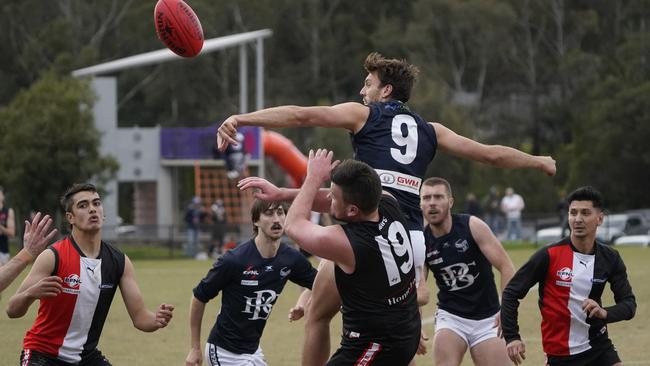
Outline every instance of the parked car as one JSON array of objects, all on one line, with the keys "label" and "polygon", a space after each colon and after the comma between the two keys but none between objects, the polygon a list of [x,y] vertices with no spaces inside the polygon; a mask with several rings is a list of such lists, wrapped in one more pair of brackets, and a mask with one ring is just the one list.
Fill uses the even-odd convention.
[{"label": "parked car", "polygon": [[598,239],[607,243],[613,243],[617,238],[628,235],[647,234],[650,227],[650,218],[648,218],[642,213],[634,211],[631,211],[622,213],[606,215],[602,224],[598,228],[596,235]]},{"label": "parked car", "polygon": [[637,246],[648,247],[650,244],[650,235],[646,234],[647,235],[629,235],[620,237],[615,240],[614,245],[617,246]]},{"label": "parked car", "polygon": [[[535,242],[538,244],[549,244],[558,241],[562,238],[562,227],[558,226],[548,227],[543,229],[537,230],[535,238]],[[568,230],[567,233],[568,235]]]}]

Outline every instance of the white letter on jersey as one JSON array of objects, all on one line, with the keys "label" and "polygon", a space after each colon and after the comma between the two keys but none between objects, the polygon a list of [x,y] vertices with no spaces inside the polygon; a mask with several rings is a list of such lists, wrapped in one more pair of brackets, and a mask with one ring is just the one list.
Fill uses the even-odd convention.
[{"label": "white letter on jersey", "polygon": [[448,291],[455,291],[471,286],[474,282],[476,278],[474,275],[468,273],[469,271],[469,265],[476,265],[476,263],[472,262],[468,264],[460,262],[446,267],[441,268],[442,272],[441,275],[446,284],[450,287]]},{"label": "white letter on jersey", "polygon": [[[400,114],[393,117],[391,130],[393,141],[400,147],[405,146],[406,148],[403,154],[400,149],[392,148],[390,149],[392,158],[396,161],[402,164],[409,164],[415,160],[417,152],[418,142],[418,137],[417,124],[412,116],[404,114]],[[407,132],[406,136],[403,135],[402,128],[404,124],[407,126]]]},{"label": "white letter on jersey", "polygon": [[252,320],[267,319],[272,309],[274,302],[278,295],[272,290],[261,290],[254,292],[258,295],[255,298],[245,297],[246,301],[245,309],[242,311],[245,313],[253,313],[252,317],[247,319]]}]

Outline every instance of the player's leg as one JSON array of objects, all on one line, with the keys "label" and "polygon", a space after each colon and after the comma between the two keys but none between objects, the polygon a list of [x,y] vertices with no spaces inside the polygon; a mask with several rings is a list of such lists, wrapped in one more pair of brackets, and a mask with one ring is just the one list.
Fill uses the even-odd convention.
[{"label": "player's leg", "polygon": [[497,313],[494,316],[480,320],[466,320],[466,326],[472,329],[468,339],[469,343],[470,351],[471,356],[476,366],[498,366],[511,364],[507,355],[506,346],[504,339],[498,337],[497,328],[494,327],[496,321]]},{"label": "player's leg", "polygon": [[462,361],[464,355],[468,348],[467,330],[462,322],[462,318],[453,315],[441,309],[438,309],[435,318],[435,333],[433,341],[433,351],[434,365],[439,366],[458,366]]},{"label": "player's leg", "polygon": [[[210,343],[206,343],[204,354],[204,360],[206,365],[211,366],[251,366],[251,356],[256,355],[243,355],[234,353]],[[264,362],[259,366],[266,366],[265,360]],[[258,347],[258,350],[261,355],[261,351]],[[252,365],[258,366],[258,364],[256,363]],[[262,356],[262,362],[263,360],[263,354]]]},{"label": "player's leg", "polygon": [[305,336],[303,345],[302,362],[302,366],[323,366],[327,361],[330,354],[330,336],[329,327],[331,319],[337,314],[340,308],[341,302],[336,286],[334,272],[334,263],[327,260],[321,260],[316,278],[312,287],[312,292],[306,316],[305,331]]}]

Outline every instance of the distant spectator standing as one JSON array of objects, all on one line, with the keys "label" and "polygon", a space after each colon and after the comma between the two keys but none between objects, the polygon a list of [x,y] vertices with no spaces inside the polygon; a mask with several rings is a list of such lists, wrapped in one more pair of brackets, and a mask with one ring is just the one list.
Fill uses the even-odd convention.
[{"label": "distant spectator standing", "polygon": [[483,209],[480,202],[477,199],[474,193],[470,192],[466,196],[463,213],[480,218],[483,218]]},{"label": "distant spectator standing", "polygon": [[208,256],[217,255],[221,255],[223,252],[224,240],[227,222],[225,206],[223,200],[218,197],[211,206],[212,233],[210,246],[208,250]]},{"label": "distant spectator standing", "polygon": [[5,200],[4,189],[0,186],[0,266],[5,264],[10,260],[9,244],[9,240],[15,236],[15,218],[13,209],[5,206]]},{"label": "distant spectator standing", "polygon": [[198,252],[199,232],[203,214],[201,208],[201,200],[199,196],[194,196],[186,211],[184,219],[187,227],[188,242],[185,248],[185,254],[191,257],[195,257]]},{"label": "distant spectator standing", "polygon": [[496,186],[491,186],[489,190],[487,195],[483,198],[482,202],[482,206],[484,210],[485,216],[485,221],[491,229],[495,235],[499,235],[502,230],[502,215],[500,209],[500,199],[498,190]]},{"label": "distant spectator standing", "polygon": [[557,211],[560,224],[562,228],[561,237],[565,237],[570,229],[568,223],[568,213],[569,205],[567,201],[566,193],[563,189],[559,194],[559,200],[556,206]]},{"label": "distant spectator standing", "polygon": [[505,195],[501,201],[501,211],[505,214],[507,223],[507,231],[506,240],[521,240],[521,211],[524,209],[525,205],[523,198],[519,195],[515,193],[513,187],[507,187]]},{"label": "distant spectator standing", "polygon": [[226,148],[224,157],[227,170],[227,175],[229,179],[236,179],[240,177],[245,171],[248,158],[247,152],[244,145],[244,135],[238,132],[236,135],[237,144],[231,144]]}]

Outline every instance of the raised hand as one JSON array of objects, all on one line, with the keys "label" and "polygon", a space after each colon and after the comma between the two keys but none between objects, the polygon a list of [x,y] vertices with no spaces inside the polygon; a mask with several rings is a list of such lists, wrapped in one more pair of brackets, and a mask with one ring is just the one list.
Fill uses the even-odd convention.
[{"label": "raised hand", "polygon": [[48,245],[57,233],[57,229],[50,230],[53,220],[49,215],[42,216],[41,212],[37,212],[31,222],[25,220],[25,229],[23,237],[24,245],[24,249],[35,259]]},{"label": "raised hand", "polygon": [[253,197],[264,201],[279,201],[284,200],[283,194],[281,189],[276,186],[265,179],[257,177],[248,177],[239,181],[237,185],[240,190],[252,189],[256,189],[260,190],[253,193]]},{"label": "raised hand", "polygon": [[318,180],[320,183],[327,181],[330,177],[331,171],[341,162],[338,160],[332,162],[333,152],[325,149],[319,149],[315,152],[310,149],[309,157],[307,177],[311,177]]},{"label": "raised hand", "polygon": [[233,116],[229,116],[220,126],[217,131],[217,147],[221,152],[225,151],[229,144],[237,144],[238,142],[236,138],[237,130],[237,121]]}]

